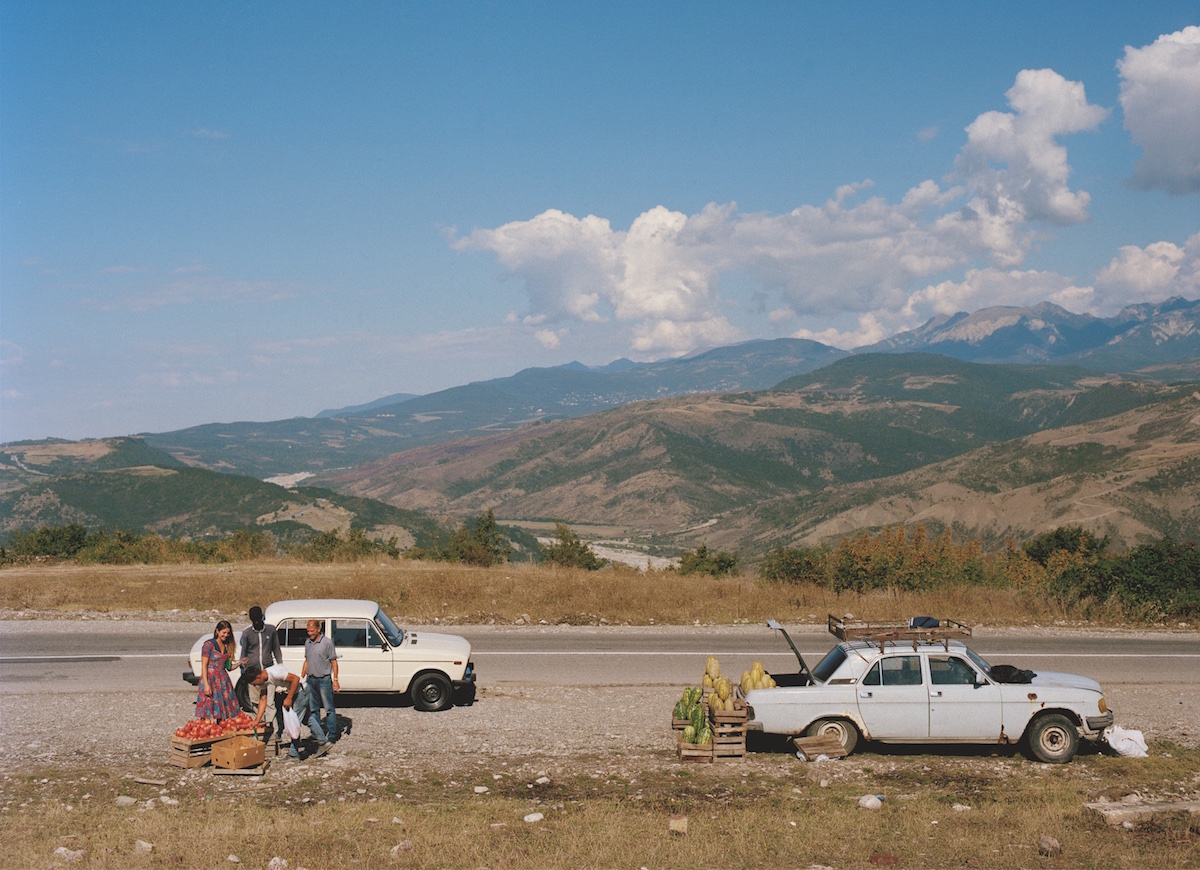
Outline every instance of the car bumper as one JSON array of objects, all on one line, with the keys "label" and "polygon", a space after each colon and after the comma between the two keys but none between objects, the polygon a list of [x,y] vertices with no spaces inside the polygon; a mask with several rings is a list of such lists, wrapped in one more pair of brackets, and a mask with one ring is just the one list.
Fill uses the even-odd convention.
[{"label": "car bumper", "polygon": [[182,679],[186,682],[194,686],[199,685],[199,678],[189,669],[182,672]]},{"label": "car bumper", "polygon": [[474,663],[470,661],[468,661],[463,678],[459,680],[451,680],[453,686],[456,690],[475,686],[477,678]]},{"label": "car bumper", "polygon": [[1111,710],[1102,715],[1093,717],[1086,717],[1085,726],[1085,732],[1089,737],[1101,734],[1107,728],[1113,725],[1115,720],[1114,714]]}]

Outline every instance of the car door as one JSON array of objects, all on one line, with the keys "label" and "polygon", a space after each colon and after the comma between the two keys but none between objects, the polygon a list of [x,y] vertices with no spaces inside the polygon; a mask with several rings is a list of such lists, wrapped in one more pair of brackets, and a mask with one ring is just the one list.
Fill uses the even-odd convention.
[{"label": "car door", "polygon": [[929,732],[929,695],[923,679],[920,654],[897,654],[882,657],[876,661],[859,682],[857,688],[859,711],[871,739],[902,742],[926,740]]},{"label": "car door", "polygon": [[928,658],[930,677],[929,694],[930,698],[929,715],[930,738],[934,740],[983,742],[998,742],[1003,731],[1003,707],[1000,687],[992,684],[964,658],[953,654],[930,654]]},{"label": "car door", "polygon": [[350,619],[335,618],[330,620],[330,635],[338,656],[339,684],[342,691],[386,691],[392,688],[392,657],[377,628],[371,621],[362,618]]}]

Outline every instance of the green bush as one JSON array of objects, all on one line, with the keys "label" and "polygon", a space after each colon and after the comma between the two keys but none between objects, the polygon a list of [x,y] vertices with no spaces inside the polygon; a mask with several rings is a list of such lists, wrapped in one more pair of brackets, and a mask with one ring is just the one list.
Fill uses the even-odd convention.
[{"label": "green bush", "polygon": [[715,550],[710,551],[704,543],[695,550],[683,552],[680,556],[679,574],[683,575],[694,574],[704,574],[716,577],[735,575],[739,572],[737,554],[725,551]]},{"label": "green bush", "polygon": [[409,558],[435,561],[458,562],[483,567],[487,567],[507,561],[512,551],[511,545],[500,532],[496,522],[493,510],[489,509],[487,513],[466,522],[451,537],[447,543],[436,542],[429,547],[412,547],[405,553]]},{"label": "green bush", "polygon": [[1098,557],[1108,546],[1109,538],[1097,539],[1093,533],[1078,526],[1065,526],[1037,536],[1023,546],[1027,555],[1040,565],[1045,566],[1053,554],[1060,551],[1090,557]]},{"label": "green bush", "polygon": [[310,562],[350,562],[369,557],[383,555],[394,558],[399,556],[396,537],[384,542],[368,539],[364,530],[360,528],[351,528],[344,540],[336,529],[318,534],[305,543],[291,546],[291,552],[297,557]]},{"label": "green bush", "polygon": [[759,577],[763,582],[779,584],[792,584],[811,583],[817,585],[826,585],[826,568],[829,552],[827,547],[809,548],[787,548],[780,546],[770,551],[759,563]]},{"label": "green bush", "polygon": [[587,570],[596,570],[608,563],[604,560],[598,557],[588,544],[580,540],[565,523],[556,522],[554,534],[558,542],[540,547],[544,561],[563,567],[581,568]]}]

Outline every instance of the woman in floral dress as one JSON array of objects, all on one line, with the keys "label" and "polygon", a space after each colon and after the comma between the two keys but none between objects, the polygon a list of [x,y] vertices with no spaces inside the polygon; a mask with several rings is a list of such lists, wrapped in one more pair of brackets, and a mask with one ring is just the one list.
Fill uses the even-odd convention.
[{"label": "woman in floral dress", "polygon": [[236,652],[229,621],[222,620],[217,623],[213,637],[203,643],[201,658],[202,662],[201,677],[196,704],[196,718],[219,720],[234,718],[240,711],[233,685],[226,671]]}]

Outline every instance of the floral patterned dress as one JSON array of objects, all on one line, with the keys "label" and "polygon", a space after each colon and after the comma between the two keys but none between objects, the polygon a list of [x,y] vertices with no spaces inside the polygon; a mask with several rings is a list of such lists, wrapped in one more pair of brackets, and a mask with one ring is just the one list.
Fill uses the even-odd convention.
[{"label": "floral patterned dress", "polygon": [[209,638],[202,647],[202,656],[208,656],[207,680],[212,693],[211,697],[204,694],[203,680],[198,688],[196,707],[196,718],[220,720],[236,717],[240,709],[233,686],[226,670],[226,663],[230,656],[215,639]]}]

